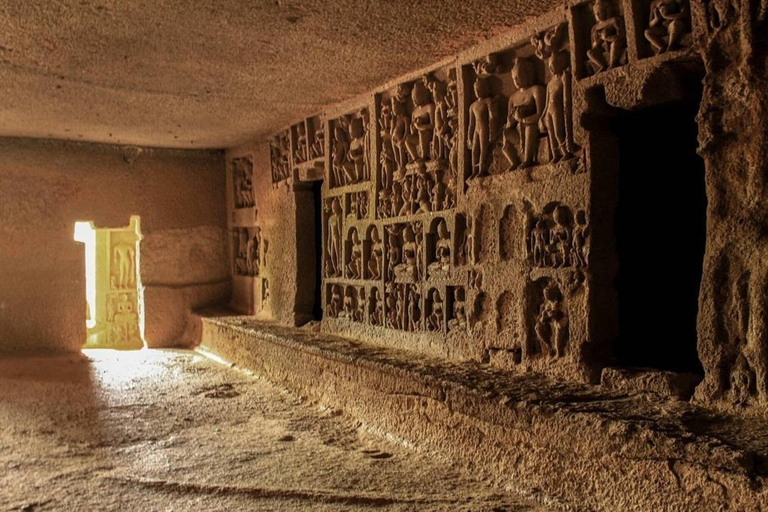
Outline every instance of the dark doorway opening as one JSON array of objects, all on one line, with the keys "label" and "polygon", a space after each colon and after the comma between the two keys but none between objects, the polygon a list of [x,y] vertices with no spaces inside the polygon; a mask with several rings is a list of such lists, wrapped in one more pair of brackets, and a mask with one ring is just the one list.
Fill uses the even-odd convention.
[{"label": "dark doorway opening", "polygon": [[700,97],[636,111],[621,111],[616,119],[620,158],[618,205],[616,215],[616,237],[619,265],[616,283],[619,303],[619,337],[613,346],[619,366],[648,368],[681,372],[704,373],[698,357],[696,323],[706,235],[706,199],[704,162],[697,154],[697,125],[695,121]]},{"label": "dark doorway opening", "polygon": [[323,315],[322,300],[322,278],[323,272],[321,267],[323,259],[323,246],[322,242],[323,232],[322,222],[323,218],[322,197],[322,181],[315,181],[312,188],[314,207],[314,227],[315,273],[314,301],[312,315],[315,320],[321,320]]}]

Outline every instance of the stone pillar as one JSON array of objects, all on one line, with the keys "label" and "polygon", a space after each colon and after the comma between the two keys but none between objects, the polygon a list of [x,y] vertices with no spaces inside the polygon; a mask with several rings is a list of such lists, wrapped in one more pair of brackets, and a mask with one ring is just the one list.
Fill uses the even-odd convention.
[{"label": "stone pillar", "polygon": [[766,74],[767,43],[766,0],[700,0],[692,6],[704,22],[697,29],[698,43],[707,72],[704,82],[704,94],[699,115],[699,152],[705,160],[708,201],[706,254],[699,303],[698,332],[698,350],[707,375],[695,394],[698,400],[729,405],[755,404],[768,405],[768,163],[768,78]]}]

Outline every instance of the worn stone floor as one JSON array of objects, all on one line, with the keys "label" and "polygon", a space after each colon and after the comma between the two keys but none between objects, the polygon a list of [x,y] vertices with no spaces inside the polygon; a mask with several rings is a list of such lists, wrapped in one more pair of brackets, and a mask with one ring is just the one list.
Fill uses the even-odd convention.
[{"label": "worn stone floor", "polygon": [[53,510],[255,510],[297,510],[540,511],[545,509],[522,498],[505,494],[409,447],[370,432],[345,415],[305,401],[259,378],[211,360],[196,352],[143,350],[135,352],[93,351],[70,357],[0,358],[0,510],[38,511]]}]

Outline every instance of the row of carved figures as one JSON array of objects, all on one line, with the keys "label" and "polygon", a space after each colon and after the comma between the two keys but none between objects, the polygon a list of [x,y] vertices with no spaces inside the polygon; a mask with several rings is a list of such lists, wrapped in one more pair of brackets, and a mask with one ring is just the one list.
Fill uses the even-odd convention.
[{"label": "row of carved figures", "polygon": [[422,330],[434,332],[449,330],[466,329],[467,323],[465,292],[463,287],[449,288],[451,306],[447,312],[440,290],[434,288],[430,289],[424,301],[416,285],[405,284],[389,285],[383,299],[378,287],[372,287],[366,301],[366,288],[352,285],[345,286],[336,284],[330,286],[326,314],[330,318],[344,318],[350,321],[412,332]]},{"label": "row of carved figures", "polygon": [[344,116],[331,122],[331,127],[333,134],[331,141],[331,172],[329,184],[331,188],[350,185],[370,180],[370,147],[369,114],[368,109],[363,109],[354,115]]},{"label": "row of carved figures", "polygon": [[[563,23],[530,39],[533,55],[545,66],[546,83],[540,82],[533,57],[517,56],[510,73],[515,88],[507,98],[496,89],[495,80],[504,68],[495,54],[475,63],[474,101],[471,105],[466,143],[471,155],[470,178],[489,174],[495,146],[500,145],[511,170],[538,165],[540,139],[547,138],[548,163],[571,159],[579,150],[573,139],[571,103],[571,64],[567,25]],[[448,167],[454,176],[458,170],[458,128],[459,104],[456,69],[452,67],[443,81],[434,74],[427,74],[420,80],[399,85],[390,97],[383,99],[377,124],[381,142],[381,190],[390,191],[396,179],[402,179],[410,165],[423,165],[428,162],[439,162]],[[331,121],[331,188],[370,180],[370,116],[367,108]],[[615,0],[593,0],[585,67],[588,73],[595,74],[627,63],[627,36],[623,17]],[[657,54],[675,50],[690,44],[690,0],[652,0],[645,28],[641,30],[652,51]],[[277,136],[271,144],[273,183],[290,177],[291,159],[295,165],[323,155],[326,135],[318,118],[312,118]],[[289,140],[292,135],[295,141],[292,155]]]},{"label": "row of carved figures", "polygon": [[312,125],[312,129],[308,134],[307,125],[304,121],[293,127],[295,138],[295,148],[293,154],[293,161],[294,165],[300,164],[324,156],[325,150],[325,132],[319,120],[316,118],[313,120],[307,121]]},{"label": "row of carved figures", "polygon": [[455,177],[451,175],[446,180],[441,169],[430,172],[421,169],[419,172],[394,180],[390,187],[380,190],[378,197],[377,213],[379,218],[387,218],[440,211],[454,208],[456,204],[456,182]]}]

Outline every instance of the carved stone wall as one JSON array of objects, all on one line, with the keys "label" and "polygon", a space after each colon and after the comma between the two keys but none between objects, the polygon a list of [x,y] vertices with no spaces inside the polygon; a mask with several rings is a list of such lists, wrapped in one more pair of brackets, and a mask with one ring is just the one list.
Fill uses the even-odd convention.
[{"label": "carved stone wall", "polygon": [[[512,369],[532,370],[594,383],[612,359],[612,343],[618,335],[615,281],[618,269],[614,221],[619,173],[618,142],[611,123],[618,110],[639,109],[691,97],[690,87],[714,61],[723,77],[738,36],[698,37],[707,25],[721,35],[744,27],[735,4],[690,5],[686,0],[595,0],[571,3],[436,66],[398,79],[370,94],[346,102],[285,129],[269,146],[272,190],[289,189],[285,202],[299,208],[298,193],[309,183],[322,180],[320,204],[322,259],[315,267],[321,274],[322,330],[455,359],[472,359]],[[739,359],[748,372],[749,389],[768,389],[768,377],[752,355],[739,358],[735,348],[705,364],[719,368]],[[715,275],[742,275],[747,262],[708,263]],[[724,288],[739,297],[756,293],[762,282]],[[717,316],[708,312],[705,289],[701,322]],[[704,112],[721,123],[723,109]],[[757,278],[749,271],[749,277],[732,277],[737,285]],[[764,54],[752,68],[764,73]],[[705,324],[700,322],[701,343],[707,343]],[[743,304],[743,300],[725,298],[719,302]],[[731,37],[719,47],[712,40]],[[712,80],[713,98],[720,94]],[[702,61],[699,52],[713,53]],[[764,197],[755,188],[752,197]]]}]

